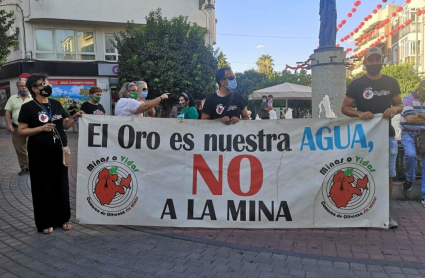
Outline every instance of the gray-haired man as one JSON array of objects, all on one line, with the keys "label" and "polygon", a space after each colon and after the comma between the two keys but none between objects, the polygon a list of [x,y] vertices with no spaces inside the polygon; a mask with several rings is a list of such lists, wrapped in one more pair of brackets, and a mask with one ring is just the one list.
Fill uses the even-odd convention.
[{"label": "gray-haired man", "polygon": [[18,94],[10,97],[5,107],[5,116],[7,124],[7,129],[12,132],[12,140],[18,159],[21,170],[17,175],[21,175],[29,173],[28,156],[27,149],[26,136],[19,135],[18,130],[18,120],[20,109],[23,104],[32,100],[32,98],[27,89],[25,81],[19,81],[16,83],[18,90]]}]

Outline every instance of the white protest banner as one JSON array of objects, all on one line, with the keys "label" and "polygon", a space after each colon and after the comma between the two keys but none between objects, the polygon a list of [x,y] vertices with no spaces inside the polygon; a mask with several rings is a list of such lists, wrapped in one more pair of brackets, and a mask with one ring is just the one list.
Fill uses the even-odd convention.
[{"label": "white protest banner", "polygon": [[78,147],[77,220],[82,223],[94,224],[224,228],[286,228],[387,227],[389,218],[388,177],[388,122],[379,115],[368,121],[347,118],[330,121],[325,119],[311,119],[244,121],[228,126],[216,121],[185,120],[84,115],[81,120]]}]

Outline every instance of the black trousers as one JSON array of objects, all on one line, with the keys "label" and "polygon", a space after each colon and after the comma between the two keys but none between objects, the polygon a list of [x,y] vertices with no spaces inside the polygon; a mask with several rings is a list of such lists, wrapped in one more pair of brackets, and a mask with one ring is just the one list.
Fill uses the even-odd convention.
[{"label": "black trousers", "polygon": [[269,120],[271,118],[268,116],[266,117],[261,117],[262,120]]},{"label": "black trousers", "polygon": [[28,142],[28,156],[29,160],[31,185],[35,223],[38,231],[40,232],[50,227],[61,227],[64,223],[69,221],[71,215],[69,193],[68,168],[63,165],[62,160],[62,149],[60,145],[55,145],[51,147],[41,146]]}]

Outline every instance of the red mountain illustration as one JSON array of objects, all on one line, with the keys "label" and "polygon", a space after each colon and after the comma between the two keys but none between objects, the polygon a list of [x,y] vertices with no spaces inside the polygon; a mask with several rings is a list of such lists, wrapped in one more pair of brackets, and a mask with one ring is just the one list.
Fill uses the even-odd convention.
[{"label": "red mountain illustration", "polygon": [[[352,186],[355,180],[354,176],[350,175],[352,173],[348,171],[344,172],[340,171],[334,175],[333,180],[333,184],[331,187],[329,196],[338,208],[346,207],[353,197],[354,194],[360,196],[364,193],[359,189],[367,190],[368,178],[366,174],[363,179],[358,179],[355,187]],[[347,172],[349,173],[347,176]]]},{"label": "red mountain illustration", "polygon": [[98,177],[98,183],[96,184],[94,193],[97,197],[102,205],[109,205],[115,197],[117,193],[120,194],[125,194],[124,188],[130,189],[130,184],[132,180],[130,173],[127,178],[122,178],[119,185],[115,184],[118,179],[118,175],[114,173],[116,173],[116,168],[114,167],[110,170],[106,169],[106,168],[99,172]]}]

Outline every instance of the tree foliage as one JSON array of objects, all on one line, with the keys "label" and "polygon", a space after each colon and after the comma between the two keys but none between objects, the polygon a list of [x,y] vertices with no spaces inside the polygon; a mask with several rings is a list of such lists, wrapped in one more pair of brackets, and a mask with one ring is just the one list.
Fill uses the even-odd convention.
[{"label": "tree foliage", "polygon": [[265,55],[263,54],[258,60],[256,63],[256,64],[258,68],[258,72],[267,75],[265,76],[270,76],[274,73],[273,72],[274,61],[270,55]]},{"label": "tree foliage", "polygon": [[[10,36],[8,35],[8,31],[12,26],[14,22],[14,20],[13,16],[14,16],[13,12],[8,12],[4,10],[0,10],[0,67],[3,65],[6,59],[10,52],[9,47],[17,43],[14,37],[15,36]],[[4,1],[0,0],[0,3]]]},{"label": "tree foliage", "polygon": [[116,46],[120,54],[119,65],[119,78],[122,83],[130,81],[142,80],[148,83],[149,89],[149,98],[154,98],[164,93],[170,93],[170,99],[164,103],[164,110],[169,114],[173,105],[181,92],[191,92],[195,98],[202,99],[214,92],[216,88],[215,81],[215,73],[217,69],[217,52],[205,43],[206,30],[191,22],[184,16],[175,17],[170,20],[162,16],[161,9],[150,12],[146,19],[146,24],[137,29],[132,23],[128,23],[125,30],[115,35]]},{"label": "tree foliage", "polygon": [[225,54],[221,51],[220,50],[217,57],[218,63],[218,68],[230,67],[230,63],[227,60],[227,58]]},{"label": "tree foliage", "polygon": [[[414,64],[410,63],[405,63],[401,64],[395,64],[384,66],[381,71],[381,73],[389,76],[394,78],[398,81],[402,95],[402,97],[416,90],[418,85],[421,80],[415,68]],[[347,89],[353,80],[358,78],[366,74],[364,70],[363,72],[359,73],[354,76],[347,78]]]},{"label": "tree foliage", "polygon": [[386,75],[390,76],[394,78],[398,81],[402,95],[402,97],[416,90],[418,85],[421,80],[415,68],[414,64],[410,63],[404,63],[402,64],[396,64],[390,65],[383,67],[381,72]]}]

